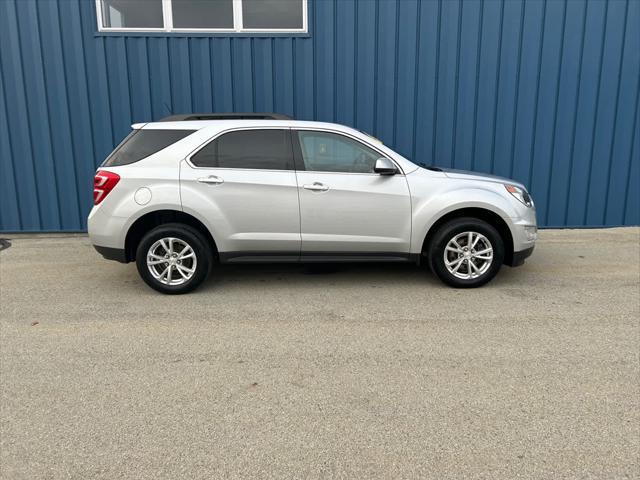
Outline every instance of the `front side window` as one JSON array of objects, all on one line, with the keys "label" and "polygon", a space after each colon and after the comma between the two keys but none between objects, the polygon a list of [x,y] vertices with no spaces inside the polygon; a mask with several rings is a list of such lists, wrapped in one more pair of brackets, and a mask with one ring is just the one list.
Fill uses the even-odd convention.
[{"label": "front side window", "polygon": [[305,131],[298,131],[298,137],[302,162],[306,171],[361,173],[373,173],[376,161],[382,155],[358,141],[342,135],[327,132]]},{"label": "front side window", "polygon": [[259,32],[307,32],[307,0],[97,0],[98,27],[99,31],[183,31]]},{"label": "front side window", "polygon": [[162,150],[167,147],[193,133],[195,130],[137,129],[133,131],[123,140],[103,163],[102,167],[119,166],[126,165],[134,163]]},{"label": "front side window", "polygon": [[290,136],[290,130],[266,129],[264,130],[253,130],[233,131],[222,135],[212,141],[191,157],[191,163],[197,167],[212,168],[232,168],[278,170],[293,170],[293,160]]}]

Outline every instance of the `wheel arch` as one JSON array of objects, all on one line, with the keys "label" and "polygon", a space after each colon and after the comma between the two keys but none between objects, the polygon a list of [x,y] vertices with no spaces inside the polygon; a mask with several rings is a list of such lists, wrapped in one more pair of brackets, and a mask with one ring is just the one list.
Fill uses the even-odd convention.
[{"label": "wheel arch", "polygon": [[505,251],[505,255],[503,263],[510,265],[512,261],[514,248],[513,236],[509,227],[505,220],[499,215],[491,210],[479,207],[467,207],[450,211],[443,215],[430,226],[424,238],[421,251],[423,254],[428,251],[431,241],[438,230],[441,226],[450,221],[457,218],[470,217],[485,221],[494,227],[500,235],[504,243]]},{"label": "wheel arch", "polygon": [[217,245],[209,229],[197,218],[187,213],[181,211],[168,209],[161,209],[148,212],[135,220],[128,230],[125,239],[125,258],[127,262],[135,260],[136,250],[139,243],[145,234],[152,229],[158,226],[169,223],[181,223],[189,226],[195,229],[205,236],[217,255]]}]

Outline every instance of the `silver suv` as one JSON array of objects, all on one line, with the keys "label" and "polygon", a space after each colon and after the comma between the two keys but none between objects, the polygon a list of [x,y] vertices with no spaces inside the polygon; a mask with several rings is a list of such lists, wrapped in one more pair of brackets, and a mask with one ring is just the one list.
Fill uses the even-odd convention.
[{"label": "silver suv", "polygon": [[411,162],[367,134],[342,125],[295,120],[276,114],[196,114],[169,117],[159,122],[132,125],[133,130],[98,169],[94,182],[94,205],[88,219],[89,235],[97,251],[108,259],[135,263],[144,282],[160,292],[174,294],[191,291],[205,280],[216,263],[261,262],[354,262],[369,261],[426,263],[443,282],[455,287],[477,287],[494,278],[502,264],[518,266],[532,253],[537,235],[535,208],[523,184],[493,176],[437,168]]}]

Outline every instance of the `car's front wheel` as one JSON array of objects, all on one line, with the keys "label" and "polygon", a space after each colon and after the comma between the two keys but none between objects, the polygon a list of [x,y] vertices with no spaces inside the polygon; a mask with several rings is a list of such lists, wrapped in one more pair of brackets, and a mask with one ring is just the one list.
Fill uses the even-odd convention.
[{"label": "car's front wheel", "polygon": [[504,243],[500,235],[494,227],[482,220],[473,218],[459,218],[451,221],[441,226],[434,236],[428,252],[429,262],[432,271],[444,282],[451,286],[459,288],[470,288],[482,286],[491,280],[498,272],[503,262],[504,256]]},{"label": "car's front wheel", "polygon": [[136,254],[136,263],[139,274],[148,285],[158,291],[168,294],[181,294],[191,291],[201,284],[208,276],[213,261],[211,249],[206,240],[198,231],[186,225],[180,224],[167,224],[156,227],[145,235],[138,246]]}]

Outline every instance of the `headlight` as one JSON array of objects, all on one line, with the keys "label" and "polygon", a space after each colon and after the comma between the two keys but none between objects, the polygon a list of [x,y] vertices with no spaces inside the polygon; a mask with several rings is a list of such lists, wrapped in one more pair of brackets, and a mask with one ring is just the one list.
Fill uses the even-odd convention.
[{"label": "headlight", "polygon": [[531,198],[526,190],[509,184],[504,184],[506,190],[519,201],[528,207],[532,206]]}]

